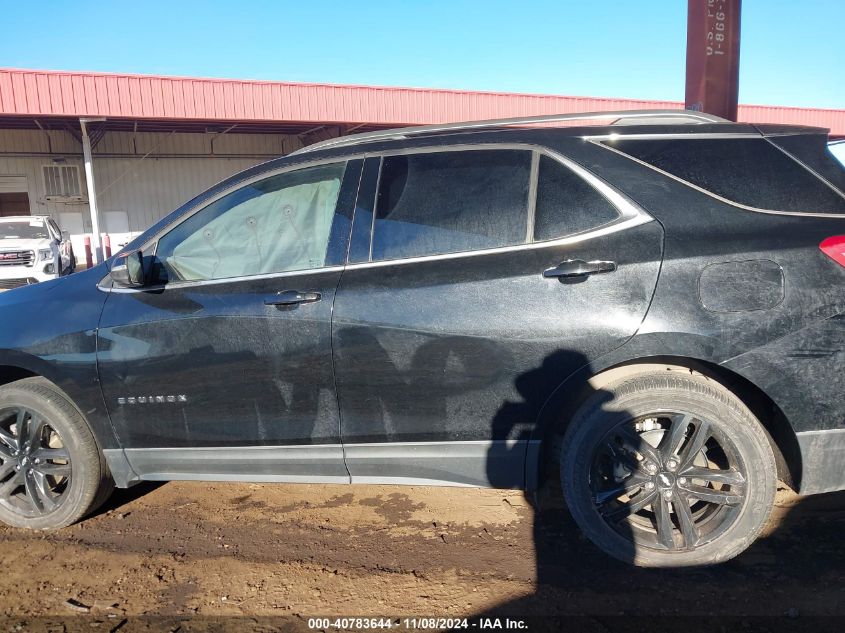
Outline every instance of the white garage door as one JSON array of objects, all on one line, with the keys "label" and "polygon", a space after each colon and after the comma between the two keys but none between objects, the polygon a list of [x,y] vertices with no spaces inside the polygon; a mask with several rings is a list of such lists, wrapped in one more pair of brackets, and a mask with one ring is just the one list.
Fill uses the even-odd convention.
[{"label": "white garage door", "polygon": [[14,176],[0,175],[0,193],[13,193],[28,192],[26,176]]}]

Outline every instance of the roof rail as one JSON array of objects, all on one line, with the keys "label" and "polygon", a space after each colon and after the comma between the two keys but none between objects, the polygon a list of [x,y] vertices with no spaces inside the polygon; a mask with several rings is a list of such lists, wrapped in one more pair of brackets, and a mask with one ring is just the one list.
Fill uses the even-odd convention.
[{"label": "roof rail", "polygon": [[536,116],[418,126],[362,133],[330,139],[307,146],[292,153],[297,154],[326,149],[343,147],[382,140],[406,139],[413,136],[452,131],[475,130],[531,124],[595,119],[610,120],[612,125],[637,123],[650,124],[666,123],[667,119],[684,124],[732,123],[726,119],[698,111],[663,109],[653,110],[606,111]]}]

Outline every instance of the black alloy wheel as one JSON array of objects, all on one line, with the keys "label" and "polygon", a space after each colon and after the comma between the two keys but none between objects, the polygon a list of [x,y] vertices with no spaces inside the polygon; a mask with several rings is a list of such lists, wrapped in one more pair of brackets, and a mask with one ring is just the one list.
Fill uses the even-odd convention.
[{"label": "black alloy wheel", "polygon": [[716,426],[687,412],[662,412],[619,423],[609,432],[594,453],[590,483],[598,513],[617,532],[628,535],[640,546],[661,550],[691,550],[718,537],[736,521],[745,497],[745,465],[737,448]]},{"label": "black alloy wheel", "polygon": [[71,524],[98,507],[110,494],[113,484],[105,459],[86,420],[62,390],[44,378],[32,377],[0,386],[0,521],[11,526],[35,529],[57,529]]},{"label": "black alloy wheel", "polygon": [[564,496],[574,519],[588,538],[603,551],[626,562],[649,567],[685,567],[717,564],[738,555],[754,541],[768,520],[774,500],[778,476],[771,442],[762,425],[738,397],[716,381],[687,369],[648,365],[594,390],[575,413],[564,433],[557,457]]},{"label": "black alloy wheel", "polygon": [[59,434],[38,412],[19,406],[0,409],[0,478],[0,505],[23,516],[32,517],[56,511],[70,485],[73,468],[70,455]]}]

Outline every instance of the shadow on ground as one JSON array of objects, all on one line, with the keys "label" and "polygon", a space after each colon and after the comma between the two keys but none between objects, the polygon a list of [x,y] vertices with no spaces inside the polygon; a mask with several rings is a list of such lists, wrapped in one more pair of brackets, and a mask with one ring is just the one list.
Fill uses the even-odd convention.
[{"label": "shadow on ground", "polygon": [[546,502],[534,508],[534,542],[536,549],[536,588],[530,595],[497,604],[481,613],[480,617],[541,617],[532,630],[556,630],[569,616],[581,616],[579,629],[588,630],[711,631],[838,630],[845,617],[841,590],[845,577],[845,551],[842,538],[845,528],[845,491],[803,498],[781,489],[773,517],[764,535],[736,559],[715,567],[668,570],[635,568],[605,556],[583,537],[565,509]]},{"label": "shadow on ground", "polygon": [[142,482],[129,488],[121,489],[115,489],[106,501],[93,513],[87,517],[88,519],[108,514],[114,511],[120,511],[120,509],[149,494],[164,485],[165,482]]}]

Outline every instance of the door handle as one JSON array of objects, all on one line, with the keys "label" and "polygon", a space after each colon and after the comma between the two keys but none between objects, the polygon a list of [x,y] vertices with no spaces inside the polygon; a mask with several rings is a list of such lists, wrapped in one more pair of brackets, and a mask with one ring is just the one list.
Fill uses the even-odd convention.
[{"label": "door handle", "polygon": [[288,306],[306,303],[314,303],[321,300],[321,293],[313,291],[284,290],[264,299],[265,305]]},{"label": "door handle", "polygon": [[544,278],[567,278],[585,276],[602,273],[612,272],[617,269],[616,263],[612,261],[593,261],[589,262],[578,259],[565,261],[553,268],[548,269],[543,272]]}]

